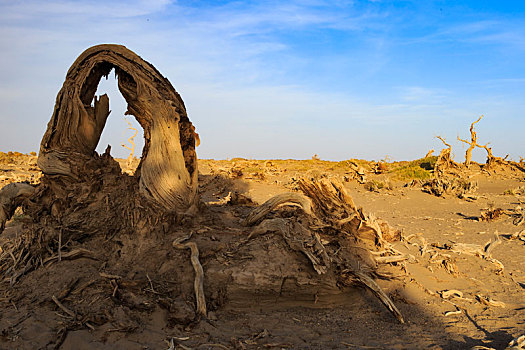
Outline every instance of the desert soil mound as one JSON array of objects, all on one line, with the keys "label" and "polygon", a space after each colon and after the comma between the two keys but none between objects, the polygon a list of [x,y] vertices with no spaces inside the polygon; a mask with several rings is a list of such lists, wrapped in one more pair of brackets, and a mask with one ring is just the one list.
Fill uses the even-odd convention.
[{"label": "desert soil mound", "polygon": [[[78,186],[60,207],[49,205],[49,212],[35,213],[31,203],[24,204],[6,226],[0,238],[0,267],[3,275],[0,287],[0,349],[256,349],[260,348],[339,349],[463,349],[478,346],[503,350],[512,340],[525,332],[525,236],[523,215],[525,175],[518,167],[487,171],[475,163],[461,181],[443,180],[437,182],[412,170],[425,168],[427,160],[413,163],[377,164],[356,160],[344,162],[278,160],[262,161],[239,159],[225,161],[199,160],[199,207],[197,215],[159,216],[143,204],[137,194],[139,185],[122,159],[119,165],[107,154],[104,159],[107,171],[95,188]],[[262,204],[278,195],[317,193],[311,184],[343,184],[326,213],[359,212],[334,222],[312,219],[302,200],[288,200],[272,207],[250,225],[248,221]],[[40,177],[33,157],[19,155],[0,164],[3,184],[27,180],[37,184]],[[196,259],[202,268],[203,301],[199,299]],[[377,291],[383,291],[400,316],[382,304]],[[373,277],[373,282],[355,283],[361,273]],[[312,211],[321,206],[311,194]],[[198,258],[189,243],[198,248]],[[361,237],[350,235],[360,229]]]}]

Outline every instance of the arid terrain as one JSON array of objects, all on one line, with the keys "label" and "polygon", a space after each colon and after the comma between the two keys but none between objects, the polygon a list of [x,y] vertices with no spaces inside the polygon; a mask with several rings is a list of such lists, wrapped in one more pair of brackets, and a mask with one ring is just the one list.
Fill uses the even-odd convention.
[{"label": "arid terrain", "polygon": [[[18,209],[0,237],[0,264],[3,275],[0,287],[0,349],[434,349],[504,349],[515,338],[525,333],[525,172],[522,163],[488,169],[476,163],[468,167],[449,171],[445,185],[435,182],[435,157],[430,156],[413,162],[323,161],[315,157],[311,160],[198,160],[200,210],[190,218],[148,225],[131,217],[129,221],[146,229],[140,236],[115,229],[111,224],[123,204],[104,191],[105,186],[124,189],[135,177],[124,175],[115,177],[119,182],[103,184],[99,192],[105,194],[92,200],[90,205],[71,210],[67,216],[81,222],[77,233],[67,236],[65,227],[73,227],[70,221],[49,222],[50,230],[60,231],[33,261],[34,252],[18,248],[31,234],[35,246],[45,241],[46,222],[36,222],[22,208]],[[401,234],[387,246],[394,256],[375,251],[376,282],[399,309],[405,323],[399,322],[370,290],[358,285],[343,285],[330,270],[323,281],[306,255],[292,250],[289,241],[270,231],[261,233],[242,223],[252,210],[278,194],[298,191],[297,181],[301,179],[332,179],[343,185],[347,193],[364,212],[385,221]],[[35,155],[3,154],[0,163],[0,188],[12,182],[39,183],[40,177]],[[207,313],[205,317],[196,312],[193,269],[188,249],[179,249],[171,243],[189,235],[199,248]],[[299,205],[284,203],[267,214],[272,219],[286,219],[302,215]],[[118,160],[123,171],[130,174],[134,171],[125,160]],[[92,193],[74,193],[80,203]],[[283,252],[296,255],[291,262]],[[451,185],[455,179],[461,179],[461,185]],[[321,239],[326,248],[333,243]],[[93,215],[103,212],[106,218]],[[52,213],[48,217],[61,217]]]}]

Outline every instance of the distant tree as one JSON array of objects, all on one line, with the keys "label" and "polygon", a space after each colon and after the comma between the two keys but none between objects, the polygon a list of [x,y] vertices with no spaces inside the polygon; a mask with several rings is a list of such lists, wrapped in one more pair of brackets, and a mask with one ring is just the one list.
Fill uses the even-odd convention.
[{"label": "distant tree", "polygon": [[465,158],[465,166],[468,167],[470,166],[472,156],[472,152],[475,148],[476,146],[480,147],[477,143],[477,134],[474,129],[474,125],[480,121],[482,119],[483,115],[481,115],[476,121],[471,124],[470,129],[471,137],[471,141],[464,140],[459,137],[459,134],[457,137],[458,141],[464,142],[465,143],[469,145],[469,147],[466,151]]}]

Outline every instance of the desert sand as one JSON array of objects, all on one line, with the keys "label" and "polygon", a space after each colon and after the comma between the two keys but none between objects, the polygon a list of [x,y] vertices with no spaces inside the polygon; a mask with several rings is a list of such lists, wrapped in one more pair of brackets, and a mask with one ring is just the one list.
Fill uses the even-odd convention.
[{"label": "desert sand", "polygon": [[[316,154],[309,160],[198,159],[196,149],[201,140],[188,116],[182,98],[154,66],[122,45],[104,44],[86,49],[70,67],[37,154],[0,153],[0,347],[7,349],[345,349],[523,349],[525,345],[525,208],[525,162],[494,156],[490,146],[478,144],[474,121],[471,125],[464,162],[455,162],[450,144],[439,136],[445,146],[435,157],[432,150],[419,160],[396,162],[351,159],[338,162],[322,161]],[[99,80],[114,70],[118,78],[118,87],[128,105],[126,114],[133,115],[142,128],[145,142],[141,157],[135,159],[133,137],[129,139],[131,153],[127,160],[113,158],[110,144],[102,155],[95,151],[110,112],[108,95],[95,96]],[[486,150],[486,162],[481,165],[470,160],[475,148]]]},{"label": "desert sand", "polygon": [[[377,162],[354,161],[330,162],[319,160],[199,160],[199,196],[203,204],[198,216],[177,226],[157,225],[155,231],[136,237],[125,232],[106,232],[102,226],[97,233],[61,242],[61,260],[53,250],[35,267],[14,277],[5,268],[1,289],[0,347],[7,349],[227,349],[277,348],[282,349],[422,349],[468,349],[478,345],[501,350],[525,331],[525,236],[522,207],[525,195],[525,173],[507,168],[485,171],[477,164],[463,174],[476,188],[460,198],[454,193],[437,196],[423,191],[422,180],[405,175],[406,163],[383,163],[378,173]],[[381,273],[390,277],[376,281],[402,313],[405,323],[401,324],[368,289],[357,286],[345,287],[329,282],[325,285],[312,285],[317,272],[304,255],[294,251],[297,261],[285,261],[279,253],[288,248],[278,234],[268,233],[246,239],[254,230],[241,224],[251,210],[277,194],[295,191],[296,178],[337,178],[357,205],[401,231],[401,238],[392,245],[404,256],[403,260],[381,264]],[[196,312],[193,270],[188,251],[176,249],[171,242],[190,233],[199,248],[208,316],[200,317]],[[34,155],[17,155],[0,165],[2,186],[15,181],[39,182],[40,176]],[[24,256],[11,256],[8,250],[32,224],[31,219],[19,209],[0,237],[1,263],[6,266],[14,259],[23,260]],[[271,218],[288,218],[303,209],[293,204],[284,204],[268,214]],[[482,220],[482,214],[498,208],[506,212],[492,220]],[[125,160],[119,160],[124,172],[132,173]],[[68,252],[85,250],[85,254],[69,257]],[[359,164],[362,176],[357,175],[353,164]],[[275,281],[260,281],[269,276],[276,277]],[[492,242],[489,252],[484,249]]]}]

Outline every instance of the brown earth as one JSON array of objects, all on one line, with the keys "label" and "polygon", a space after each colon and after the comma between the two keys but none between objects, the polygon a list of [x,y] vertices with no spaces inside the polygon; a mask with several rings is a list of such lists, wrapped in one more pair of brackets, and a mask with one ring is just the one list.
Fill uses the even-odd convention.
[{"label": "brown earth", "polygon": [[[525,174],[514,169],[486,172],[476,165],[468,172],[468,181],[477,182],[479,188],[461,199],[454,194],[439,197],[423,192],[417,181],[405,187],[412,180],[384,169],[395,168],[395,164],[376,166],[361,162],[367,176],[361,185],[347,162],[278,160],[264,161],[235,159],[226,161],[199,160],[199,190],[203,208],[195,219],[157,226],[155,230],[136,236],[99,227],[94,235],[58,243],[60,253],[52,250],[34,271],[20,271],[15,278],[4,276],[0,286],[0,348],[5,349],[286,349],[467,349],[477,345],[502,349],[514,338],[525,333],[525,236],[522,232]],[[254,207],[276,195],[294,189],[294,179],[303,176],[331,176],[342,180],[356,204],[402,231],[403,240],[394,243],[396,249],[407,256],[408,260],[384,265],[383,270],[395,278],[377,281],[404,315],[405,324],[400,324],[368,290],[356,287],[342,287],[330,280],[320,280],[306,257],[299,254],[297,261],[286,261],[289,248],[280,237],[271,233],[247,239],[252,230],[239,223]],[[189,233],[198,245],[203,268],[208,317],[200,319],[195,315],[194,274],[188,251],[175,249],[171,242]],[[34,157],[26,156],[0,165],[0,187],[15,180],[37,182],[39,177]],[[8,249],[31,225],[30,218],[19,211],[0,238],[1,265],[8,259],[24,261],[24,256],[10,256]],[[488,208],[501,208],[506,212],[494,221],[480,221],[481,213]],[[298,206],[283,206],[269,215],[284,218],[297,215]],[[78,257],[69,258],[68,252],[85,252]],[[114,207],[109,203],[107,209],[109,221]],[[488,242],[496,242],[486,252],[482,250]],[[105,221],[92,217],[94,224]],[[478,256],[467,253],[478,249]]]}]

